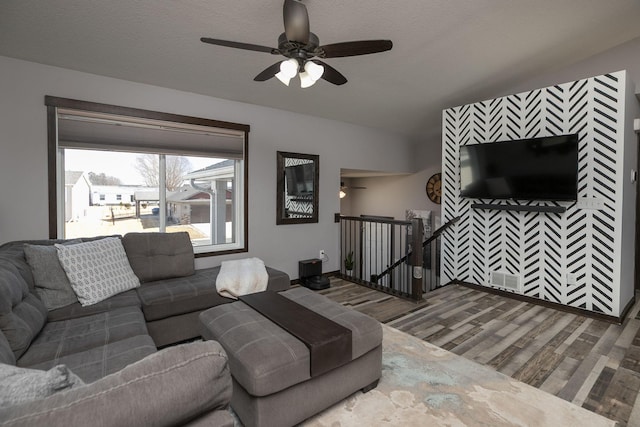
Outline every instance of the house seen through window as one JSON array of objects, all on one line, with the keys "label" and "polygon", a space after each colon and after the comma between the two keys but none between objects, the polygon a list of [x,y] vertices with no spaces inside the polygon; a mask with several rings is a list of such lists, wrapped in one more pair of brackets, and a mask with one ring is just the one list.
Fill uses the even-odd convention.
[{"label": "house seen through window", "polygon": [[118,234],[123,235],[129,232],[188,232],[194,247],[194,253],[246,250],[245,227],[245,132],[132,118],[108,114],[58,108],[57,113],[58,136],[56,153],[57,175],[57,236],[61,238],[87,237]]}]

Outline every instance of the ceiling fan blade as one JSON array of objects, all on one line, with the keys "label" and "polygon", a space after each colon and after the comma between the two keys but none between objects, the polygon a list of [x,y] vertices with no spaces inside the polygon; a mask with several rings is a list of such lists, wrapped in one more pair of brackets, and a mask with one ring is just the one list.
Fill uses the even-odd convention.
[{"label": "ceiling fan blade", "polygon": [[277,49],[265,46],[257,45],[253,44],[230,41],[217,39],[202,37],[200,40],[205,43],[222,46],[253,51],[263,52],[267,53],[276,54],[281,54]]},{"label": "ceiling fan blade", "polygon": [[317,56],[324,58],[347,57],[352,56],[365,55],[387,51],[392,49],[393,43],[389,40],[367,40],[363,41],[355,41],[338,43],[322,46],[318,49],[323,51],[324,53]]},{"label": "ceiling fan blade", "polygon": [[270,79],[276,75],[280,70],[281,61],[270,66],[257,75],[254,79],[254,81],[265,81]]},{"label": "ceiling fan blade", "polygon": [[284,0],[283,13],[285,33],[287,38],[290,42],[298,42],[304,45],[308,44],[310,31],[309,26],[309,20],[306,6],[301,2],[294,0]]},{"label": "ceiling fan blade", "polygon": [[325,68],[321,78],[333,84],[338,85],[344,85],[347,81],[346,77],[342,75],[339,71],[322,61],[314,59],[313,62],[321,65]]}]

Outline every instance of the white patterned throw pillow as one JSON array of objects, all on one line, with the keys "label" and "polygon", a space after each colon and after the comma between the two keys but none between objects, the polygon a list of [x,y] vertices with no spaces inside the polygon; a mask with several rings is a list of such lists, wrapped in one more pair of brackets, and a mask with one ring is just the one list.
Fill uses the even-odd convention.
[{"label": "white patterned throw pillow", "polygon": [[72,287],[82,306],[92,305],[119,293],[138,287],[140,283],[138,278],[132,270],[120,239],[115,236],[103,239],[67,246],[56,244],[59,260],[67,275]]}]

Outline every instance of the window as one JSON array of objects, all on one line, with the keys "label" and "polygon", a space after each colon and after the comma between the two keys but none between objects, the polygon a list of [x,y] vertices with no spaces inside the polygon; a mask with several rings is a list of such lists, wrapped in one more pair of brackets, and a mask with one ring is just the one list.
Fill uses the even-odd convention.
[{"label": "window", "polygon": [[[56,98],[46,97],[49,121],[49,142],[50,179],[57,185],[50,185],[50,222],[50,236],[56,238],[86,237],[133,232],[189,232],[196,255],[247,251],[246,171],[248,126],[210,120]],[[55,167],[51,174],[52,163]]]}]

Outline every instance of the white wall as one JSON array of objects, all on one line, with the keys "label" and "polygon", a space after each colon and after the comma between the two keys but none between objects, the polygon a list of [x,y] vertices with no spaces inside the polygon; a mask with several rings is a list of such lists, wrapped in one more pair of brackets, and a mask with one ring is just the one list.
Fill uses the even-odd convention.
[{"label": "white wall", "polygon": [[[199,258],[196,263],[198,268],[218,265],[222,260],[250,256],[262,257],[267,265],[286,271],[293,279],[298,277],[298,260],[316,257],[319,249],[326,249],[330,261],[324,265],[323,271],[339,270],[339,229],[333,214],[341,211],[338,195],[340,167],[405,172],[411,172],[411,145],[404,137],[354,125],[262,107],[42,65],[0,56],[0,244],[12,240],[48,238],[47,182],[47,145],[45,95],[76,99],[248,124],[252,127],[249,136],[249,253],[223,257]],[[320,155],[319,224],[275,226],[276,204],[276,150]]]}]

